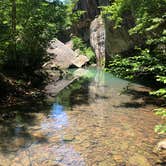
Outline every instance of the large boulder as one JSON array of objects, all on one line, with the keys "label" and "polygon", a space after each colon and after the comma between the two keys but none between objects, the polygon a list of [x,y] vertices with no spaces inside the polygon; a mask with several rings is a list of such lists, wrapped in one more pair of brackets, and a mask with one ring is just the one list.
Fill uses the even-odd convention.
[{"label": "large boulder", "polygon": [[59,69],[66,69],[70,67],[70,66],[81,67],[86,64],[89,60],[86,56],[82,55],[80,55],[75,52],[70,48],[60,41],[56,39],[51,41],[47,50],[47,52],[50,58],[50,60],[43,65],[44,68],[49,69],[54,69],[52,68]]},{"label": "large boulder", "polygon": [[52,40],[49,45],[48,49],[47,50],[48,55],[49,53],[50,59],[44,66],[45,67],[49,68],[49,69],[53,68],[57,68],[64,69],[69,68],[70,65],[72,65],[72,59],[73,61],[76,56],[77,56],[75,52],[71,49],[66,46],[65,45],[65,44],[58,40]]}]

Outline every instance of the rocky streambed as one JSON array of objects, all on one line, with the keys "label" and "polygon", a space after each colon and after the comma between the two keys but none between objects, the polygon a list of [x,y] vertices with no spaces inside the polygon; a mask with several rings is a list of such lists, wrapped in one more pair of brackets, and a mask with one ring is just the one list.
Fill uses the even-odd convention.
[{"label": "rocky streambed", "polygon": [[[90,70],[80,70],[75,72],[75,76],[81,75],[81,78],[75,80],[71,83],[63,90],[56,95],[51,95],[51,99],[46,100],[44,106],[37,106],[35,103],[27,106],[23,105],[18,107],[0,110],[2,112],[14,113],[14,115],[6,119],[0,119],[0,165],[5,166],[30,166],[34,166],[38,165],[43,166],[115,166],[159,166],[164,165],[164,159],[156,153],[155,146],[160,140],[164,139],[164,135],[160,136],[154,132],[154,126],[162,122],[160,117],[156,116],[152,110],[157,107],[158,103],[154,98],[149,97],[148,93],[150,89],[144,86],[119,79],[101,70],[92,69]],[[52,87],[52,92],[55,90]]]}]

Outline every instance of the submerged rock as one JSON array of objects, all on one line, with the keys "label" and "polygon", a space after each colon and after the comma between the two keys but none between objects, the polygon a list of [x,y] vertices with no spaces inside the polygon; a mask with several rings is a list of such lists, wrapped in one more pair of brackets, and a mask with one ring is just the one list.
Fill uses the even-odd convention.
[{"label": "submerged rock", "polygon": [[71,78],[73,79],[65,79],[59,80],[55,83],[53,82],[49,84],[45,87],[45,91],[48,97],[49,96],[54,97],[55,96],[66,87],[73,82],[76,78]]}]

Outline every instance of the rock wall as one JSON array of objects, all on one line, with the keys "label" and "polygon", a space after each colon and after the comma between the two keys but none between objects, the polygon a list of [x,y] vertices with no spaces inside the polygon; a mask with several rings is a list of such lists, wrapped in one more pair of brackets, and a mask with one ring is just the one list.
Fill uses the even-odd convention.
[{"label": "rock wall", "polygon": [[83,10],[87,12],[82,16],[82,17],[77,26],[76,24],[75,33],[76,35],[80,35],[86,41],[90,43],[96,55],[96,60],[99,67],[104,66],[105,62],[105,31],[104,22],[103,22],[101,17],[99,17],[100,11],[101,10],[97,7],[107,5],[109,4],[109,0],[79,0],[76,6],[75,10]]},{"label": "rock wall", "polygon": [[81,35],[85,41],[90,42],[90,43],[96,54],[97,64],[100,66],[104,64],[106,58],[106,62],[108,61],[110,57],[115,55],[116,54],[122,53],[133,49],[135,44],[143,43],[143,39],[139,36],[138,35],[134,36],[131,37],[128,32],[128,31],[134,24],[134,20],[131,13],[126,13],[126,15],[124,15],[124,21],[122,27],[117,29],[114,28],[114,22],[106,19],[103,22],[99,15],[100,11],[99,6],[105,6],[110,4],[109,0],[79,0],[76,7],[76,10],[83,10],[87,12],[82,16],[82,17],[77,28],[76,27],[78,33],[77,34]]},{"label": "rock wall", "polygon": [[116,29],[115,30],[113,21],[107,20],[105,20],[106,39],[106,51],[107,55],[114,55],[128,50],[132,48],[133,48],[134,45],[133,40],[129,34],[128,32],[128,28],[127,28],[123,26],[120,28]]}]

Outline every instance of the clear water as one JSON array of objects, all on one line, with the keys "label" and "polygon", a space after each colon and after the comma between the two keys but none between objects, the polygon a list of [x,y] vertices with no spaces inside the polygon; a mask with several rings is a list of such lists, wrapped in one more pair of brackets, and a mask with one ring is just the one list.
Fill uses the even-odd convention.
[{"label": "clear water", "polygon": [[160,123],[162,120],[151,111],[157,107],[157,102],[148,96],[149,88],[117,78],[110,74],[100,70],[93,69],[84,71],[82,70],[75,72],[75,75],[82,75],[82,77],[74,82],[62,91],[55,97],[54,102],[45,106],[39,107],[35,105],[23,106],[6,110],[0,110],[2,116],[0,119],[0,165],[5,166],[34,166],[38,165],[43,166],[113,166],[150,166],[156,165],[158,158],[153,152],[154,147],[160,138],[154,131],[154,126]]}]

